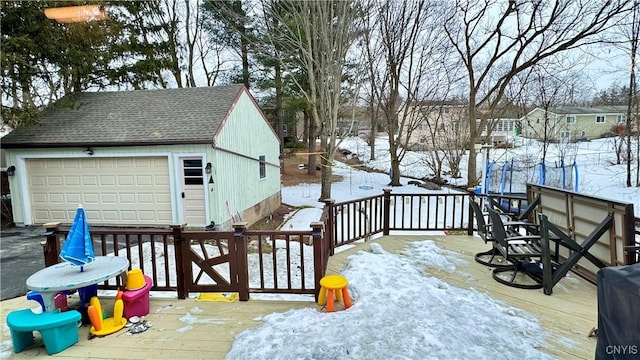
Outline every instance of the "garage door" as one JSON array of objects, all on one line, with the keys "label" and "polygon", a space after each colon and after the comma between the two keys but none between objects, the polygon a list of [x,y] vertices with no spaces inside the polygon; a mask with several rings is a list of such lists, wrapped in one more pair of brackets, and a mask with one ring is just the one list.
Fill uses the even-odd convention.
[{"label": "garage door", "polygon": [[27,162],[33,224],[40,224],[53,221],[58,222],[69,223],[73,220],[78,204],[83,204],[89,224],[135,224],[164,225],[172,223],[168,161],[166,157],[150,157],[140,158],[129,157],[123,158],[41,159],[32,159]]}]

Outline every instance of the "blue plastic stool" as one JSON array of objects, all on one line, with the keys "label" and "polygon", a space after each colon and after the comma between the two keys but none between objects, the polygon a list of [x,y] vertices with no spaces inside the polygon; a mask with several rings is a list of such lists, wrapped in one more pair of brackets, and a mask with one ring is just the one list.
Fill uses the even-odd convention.
[{"label": "blue plastic stool", "polygon": [[33,331],[39,331],[43,340],[47,353],[50,355],[58,353],[73,345],[78,342],[78,322],[81,318],[80,312],[73,310],[63,312],[55,311],[38,314],[34,314],[30,309],[14,310],[8,315],[6,321],[11,333],[13,347],[16,354],[20,352],[32,344],[34,340]]}]

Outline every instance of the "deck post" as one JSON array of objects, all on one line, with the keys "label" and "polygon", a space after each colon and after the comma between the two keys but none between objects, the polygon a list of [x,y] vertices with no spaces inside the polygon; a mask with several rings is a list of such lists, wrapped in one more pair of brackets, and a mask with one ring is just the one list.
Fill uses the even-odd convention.
[{"label": "deck post", "polygon": [[[468,220],[467,235],[469,236],[473,236],[474,226],[474,219],[473,210],[470,203],[468,205]],[[466,188],[469,193],[469,202],[474,201],[475,201],[475,188]]]},{"label": "deck post", "polygon": [[335,232],[335,207],[334,209],[335,199],[323,199],[324,205],[327,210],[328,215],[326,221],[325,236],[327,238],[329,246],[329,255],[334,255],[334,249],[336,245],[334,236]]},{"label": "deck post", "polygon": [[[239,300],[242,301],[249,301],[249,278],[248,271],[247,248],[247,241],[245,233],[248,222],[239,222],[233,224],[234,231],[233,238],[236,258],[231,261],[236,261],[237,276]],[[231,276],[235,276],[232,273]]]},{"label": "deck post", "polygon": [[390,195],[392,190],[390,188],[387,188],[383,189],[384,194],[383,195],[383,235],[387,236],[388,234],[389,236],[390,229],[389,231],[390,223],[390,205],[391,207],[390,201],[391,203]]},{"label": "deck post", "polygon": [[326,239],[322,237],[323,223],[321,222],[312,222],[310,225],[312,229],[312,235],[314,250],[314,275],[315,297],[317,303],[320,287],[320,279],[324,276],[328,259],[328,252]]},{"label": "deck post", "polygon": [[171,230],[172,228],[173,233],[175,248],[175,253],[176,273],[177,283],[178,299],[185,299],[188,295],[188,288],[185,279],[185,274],[184,267],[186,262],[184,258],[185,254],[189,253],[182,247],[186,247],[190,246],[189,241],[185,241],[182,236],[182,231],[186,224],[174,224],[170,225]]},{"label": "deck post", "polygon": [[61,222],[51,222],[43,224],[45,231],[46,240],[40,243],[43,248],[44,258],[46,267],[59,263],[58,256],[60,252],[58,240],[58,228]]}]

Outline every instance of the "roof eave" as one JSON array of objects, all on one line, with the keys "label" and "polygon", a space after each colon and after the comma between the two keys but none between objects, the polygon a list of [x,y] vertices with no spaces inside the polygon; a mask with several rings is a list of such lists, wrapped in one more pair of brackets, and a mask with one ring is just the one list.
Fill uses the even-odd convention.
[{"label": "roof eave", "polygon": [[73,147],[115,147],[138,146],[176,145],[211,144],[211,139],[192,139],[188,140],[166,140],[158,141],[156,140],[152,141],[118,142],[76,142],[54,143],[35,143],[31,142],[27,143],[26,142],[4,143],[2,144],[2,148],[50,148]]}]

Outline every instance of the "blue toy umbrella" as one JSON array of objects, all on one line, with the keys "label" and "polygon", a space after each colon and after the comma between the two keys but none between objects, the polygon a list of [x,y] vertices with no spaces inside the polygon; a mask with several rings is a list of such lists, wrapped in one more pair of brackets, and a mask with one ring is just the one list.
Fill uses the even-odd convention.
[{"label": "blue toy umbrella", "polygon": [[60,254],[60,257],[64,260],[80,267],[80,271],[83,272],[83,266],[93,261],[95,257],[92,240],[89,230],[89,226],[82,205],[79,205],[77,209],[76,214]]}]

